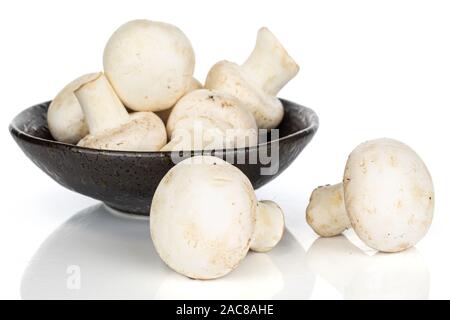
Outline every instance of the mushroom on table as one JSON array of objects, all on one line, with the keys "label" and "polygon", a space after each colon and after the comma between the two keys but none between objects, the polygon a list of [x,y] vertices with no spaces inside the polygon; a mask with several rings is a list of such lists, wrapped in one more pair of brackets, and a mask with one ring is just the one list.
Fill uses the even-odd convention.
[{"label": "mushroom on table", "polygon": [[342,184],[331,186],[319,187],[313,191],[309,205],[306,211],[307,222],[319,235],[327,237],[338,235],[346,229],[352,227],[362,241],[372,248],[386,252],[396,252],[405,250],[415,245],[426,234],[432,221],[434,206],[434,193],[432,179],[426,166],[418,155],[408,146],[398,141],[390,139],[378,139],[363,143],[353,150],[348,158]]},{"label": "mushroom on table", "polygon": [[284,221],[281,209],[271,202],[258,202],[250,181],[241,171],[232,165],[218,158],[210,156],[196,156],[182,161],[170,170],[161,181],[153,197],[150,214],[150,226],[151,236],[155,247],[162,260],[170,267],[179,273],[191,278],[200,279],[212,279],[224,276],[235,269],[251,248],[257,251],[268,251],[276,245],[283,235]]}]

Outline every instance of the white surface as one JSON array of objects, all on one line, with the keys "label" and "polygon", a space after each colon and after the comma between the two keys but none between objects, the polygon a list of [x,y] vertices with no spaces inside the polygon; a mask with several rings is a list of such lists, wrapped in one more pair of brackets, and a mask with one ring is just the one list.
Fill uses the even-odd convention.
[{"label": "white surface", "polygon": [[[265,298],[276,297],[337,299],[356,297],[387,297],[450,298],[450,254],[446,246],[450,239],[450,209],[447,184],[450,179],[449,165],[450,45],[448,38],[450,5],[448,1],[266,1],[230,1],[218,3],[211,1],[134,1],[77,1],[17,1],[0,3],[0,38],[2,42],[0,65],[0,86],[2,94],[2,112],[0,125],[2,182],[1,187],[2,208],[0,218],[0,298],[67,297],[214,297],[218,294],[230,297]],[[209,67],[219,59],[242,62],[252,49],[258,28],[265,24],[277,35],[301,66],[299,74],[279,95],[313,108],[320,116],[321,126],[317,135],[293,165],[277,179],[257,192],[260,197],[277,201],[286,211],[288,227],[293,235],[283,240],[285,245],[266,255],[253,254],[233,274],[219,282],[207,283],[187,280],[171,272],[154,255],[145,221],[125,221],[108,215],[95,201],[63,189],[32,164],[13,142],[6,129],[13,116],[30,105],[50,99],[67,83],[78,75],[100,70],[103,46],[112,31],[126,20],[144,18],[170,22],[179,26],[191,39],[197,57],[196,78],[204,79]],[[318,239],[305,223],[304,212],[310,192],[317,185],[337,182],[341,177],[347,154],[361,141],[384,136],[399,139],[414,148],[427,164],[434,179],[436,194],[435,219],[427,236],[409,253],[381,256],[360,245],[351,232],[347,236],[365,252],[358,251],[342,238],[325,241]],[[67,290],[67,267],[79,264],[81,273],[81,290]]]}]

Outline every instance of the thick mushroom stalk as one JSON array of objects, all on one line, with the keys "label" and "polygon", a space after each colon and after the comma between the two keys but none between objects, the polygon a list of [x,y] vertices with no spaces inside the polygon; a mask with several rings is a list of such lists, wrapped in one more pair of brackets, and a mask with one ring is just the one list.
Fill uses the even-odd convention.
[{"label": "thick mushroom stalk", "polygon": [[241,66],[229,61],[221,61],[215,64],[209,72],[205,84],[205,88],[220,91],[234,96],[240,100],[245,108],[253,114],[259,128],[271,129],[277,127],[282,120],[284,113],[283,105],[279,99],[275,96],[287,82],[293,78],[299,70],[298,66],[271,32],[266,28],[261,28],[258,33],[257,42],[252,53],[245,63]]},{"label": "thick mushroom stalk", "polygon": [[308,224],[321,236],[333,236],[339,234],[351,225],[360,239],[370,247],[383,252],[397,252],[405,250],[413,246],[425,236],[432,222],[434,207],[434,190],[432,180],[427,168],[419,156],[408,146],[398,141],[390,139],[376,139],[361,144],[352,151],[347,160],[342,184],[320,188],[313,191],[310,203],[306,212]]},{"label": "thick mushroom stalk", "polygon": [[321,186],[314,190],[311,195],[309,204],[306,210],[306,219],[308,223],[319,236],[326,237],[332,237],[340,234],[352,226],[345,209],[343,189],[342,183],[338,183],[340,184]]},{"label": "thick mushroom stalk", "polygon": [[118,127],[125,123],[129,120],[129,115],[125,108],[111,87],[103,74],[98,74],[98,77],[83,85],[74,92],[81,106],[88,125],[90,134],[95,135],[102,131]]},{"label": "thick mushroom stalk", "polygon": [[105,76],[101,72],[96,78],[85,84],[75,91],[75,95],[79,102],[84,113],[89,129],[90,134],[81,140],[78,145],[84,147],[99,149],[131,151],[158,151],[166,142],[166,134],[164,125],[158,116],[151,112],[139,112],[129,115],[127,111],[115,93]]},{"label": "thick mushroom stalk", "polygon": [[268,94],[274,96],[298,73],[299,67],[297,64],[270,30],[264,27],[258,31],[256,43],[253,51],[245,63],[241,66],[245,73],[251,77],[260,88]]},{"label": "thick mushroom stalk", "polygon": [[275,202],[266,200],[264,201],[259,201],[257,206],[256,217],[256,222],[252,240],[250,246],[250,250],[258,252],[265,252],[269,251],[276,246],[283,236],[285,226],[284,217],[282,210]]},{"label": "thick mushroom stalk", "polygon": [[64,87],[56,96],[50,104],[47,114],[47,120],[49,129],[54,139],[65,143],[76,144],[89,133],[88,127],[86,123],[84,115],[80,105],[74,93],[82,85],[98,77],[99,73],[90,73],[82,76],[74,80]]},{"label": "thick mushroom stalk", "polygon": [[258,132],[256,123],[251,113],[242,106],[241,102],[231,95],[211,90],[202,89],[193,91],[185,96],[177,102],[170,115],[166,127],[170,142],[160,150],[165,151],[196,150],[211,150],[229,148],[239,148],[256,145]]}]

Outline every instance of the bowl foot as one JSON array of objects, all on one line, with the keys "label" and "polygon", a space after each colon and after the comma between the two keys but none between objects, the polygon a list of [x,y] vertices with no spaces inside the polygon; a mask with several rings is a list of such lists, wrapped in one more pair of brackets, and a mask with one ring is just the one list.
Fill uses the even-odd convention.
[{"label": "bowl foot", "polygon": [[130,212],[127,212],[120,210],[114,208],[105,203],[104,202],[104,206],[108,212],[117,217],[123,218],[126,219],[147,220],[149,220],[149,216],[145,215],[138,214]]}]

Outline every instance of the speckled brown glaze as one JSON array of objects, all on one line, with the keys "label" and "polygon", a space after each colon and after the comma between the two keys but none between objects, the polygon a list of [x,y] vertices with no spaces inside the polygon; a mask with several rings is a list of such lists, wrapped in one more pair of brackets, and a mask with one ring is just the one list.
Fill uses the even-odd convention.
[{"label": "speckled brown glaze", "polygon": [[[148,215],[153,195],[159,183],[168,170],[174,166],[169,152],[130,152],[97,150],[84,148],[55,141],[48,130],[46,118],[49,101],[29,108],[20,113],[12,122],[9,129],[14,139],[26,155],[40,168],[61,185],[69,189],[104,202],[111,207],[126,212],[143,215]],[[238,168],[245,173],[256,190],[276,177],[291,164],[313,137],[318,128],[318,117],[312,110],[286,100],[281,100],[285,110],[285,116],[279,127],[279,171],[273,175],[261,175],[260,168],[271,166],[260,163],[254,164],[235,164]],[[233,159],[239,153],[244,153],[247,160],[262,148],[268,148],[270,154],[272,142],[251,148],[219,151],[211,154],[228,159]],[[201,154],[203,152],[191,152],[190,156]]]}]

